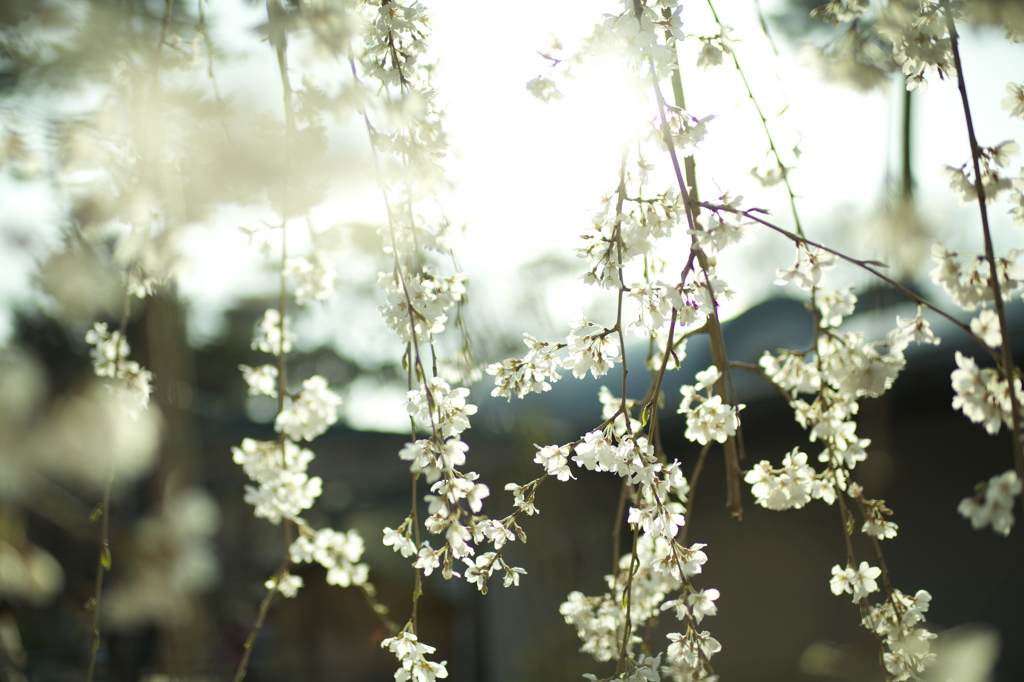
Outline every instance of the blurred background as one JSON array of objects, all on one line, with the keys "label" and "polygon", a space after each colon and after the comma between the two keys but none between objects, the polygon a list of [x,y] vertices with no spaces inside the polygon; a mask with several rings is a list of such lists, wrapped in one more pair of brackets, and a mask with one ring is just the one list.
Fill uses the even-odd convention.
[{"label": "blurred background", "polygon": [[[107,460],[133,465],[133,443],[113,450],[110,432],[75,407],[93,382],[85,333],[97,319],[118,327],[123,296],[118,249],[132,249],[171,281],[131,307],[126,330],[133,357],[156,375],[152,400],[161,417],[158,456],[115,484],[108,515],[112,558],[97,680],[226,679],[234,672],[265,588],[287,547],[282,529],[255,518],[242,499],[245,477],[230,455],[243,438],[273,438],[274,401],[248,395],[237,366],[264,361],[250,346],[255,325],[275,299],[280,278],[252,235],[270,211],[267,194],[280,177],[280,93],[263,5],[236,1],[165,3],[136,0],[9,0],[0,6],[0,120],[3,126],[0,224],[0,680],[81,680],[89,652],[100,524],[89,517],[101,502]],[[621,75],[597,64],[564,83],[566,98],[544,105],[524,85],[546,70],[553,37],[570,53],[614,3],[575,2],[477,6],[441,0],[430,4],[436,83],[449,135],[448,180],[438,199],[471,289],[461,314],[477,367],[522,353],[521,333],[561,340],[571,318],[612,319],[614,302],[583,287],[575,249],[603,195],[614,190],[621,146],[633,131],[639,108]],[[908,96],[884,53],[850,51],[848,33],[809,18],[815,2],[778,1],[718,7],[786,162],[808,236],[864,258],[883,259],[907,286],[943,301],[927,276],[932,238],[954,249],[979,250],[976,208],[959,206],[939,169],[970,158],[957,93],[948,81]],[[386,218],[355,107],[301,39],[292,42],[293,63],[331,116],[309,116],[303,159],[318,236],[294,246],[320,249],[335,259],[339,290],[328,302],[294,311],[299,342],[289,361],[291,377],[320,374],[343,394],[342,422],[312,445],[325,492],[307,517],[314,526],[360,530],[378,597],[404,623],[413,582],[408,562],[379,543],[381,528],[398,524],[408,511],[410,475],[397,453],[409,438],[401,345],[380,321],[376,273],[389,267],[376,229]],[[896,588],[934,594],[929,616],[943,664],[928,680],[1016,680],[1024,678],[1024,655],[1020,651],[1024,542],[973,530],[955,511],[974,484],[1008,468],[1010,446],[950,410],[953,349],[979,354],[955,328],[934,323],[943,346],[908,349],[908,366],[892,392],[864,404],[857,424],[873,446],[857,473],[868,494],[894,507],[901,535],[884,546]],[[829,593],[826,576],[845,556],[838,510],[819,504],[781,514],[758,508],[748,496],[742,523],[727,515],[721,459],[710,457],[691,514],[690,542],[706,542],[709,561],[698,583],[723,593],[708,629],[724,645],[715,669],[725,680],[881,680],[877,649],[852,604]],[[613,478],[577,471],[577,481],[545,483],[537,495],[540,514],[525,521],[529,542],[509,549],[511,560],[528,571],[519,588],[493,587],[485,598],[464,582],[429,577],[420,607],[421,636],[449,661],[450,679],[507,682],[611,675],[614,669],[576,653],[580,642],[556,610],[570,590],[599,594],[614,557],[611,540],[620,488]],[[325,585],[322,568],[296,566],[306,585],[295,600],[276,599],[248,667],[250,680],[391,680],[396,662],[379,644],[388,634],[360,592]],[[511,508],[504,484],[535,478],[534,446],[570,441],[599,423],[598,381],[568,378],[550,392],[510,403],[492,398],[486,380],[473,386],[470,401],[480,408],[466,437],[471,465],[493,491],[485,511],[499,518]],[[691,113],[719,117],[697,159],[706,198],[728,191],[791,227],[786,190],[757,181],[771,167],[759,121],[732,67],[702,70],[686,47],[681,58]],[[793,261],[792,244],[762,233],[720,265],[738,295],[724,311],[730,358],[754,363],[765,350],[808,348],[813,322],[801,302],[764,283]],[[1013,138],[1022,126],[999,108],[1006,82],[1024,73],[1024,54],[995,26],[964,27],[964,59],[982,145]],[[738,375],[748,467],[807,442],[787,408],[757,377]],[[858,286],[859,312],[849,323],[876,339],[915,309],[854,271],[829,276]],[[126,224],[150,211],[157,190],[175,196],[173,227],[150,233],[151,250],[125,244]],[[667,408],[663,436],[670,454],[692,471],[699,449],[682,438],[685,425]],[[665,382],[667,397],[710,363],[708,349],[695,339],[680,371]],[[998,252],[1020,242],[1001,203],[992,210]],[[686,8],[684,30],[693,37],[717,32],[706,8]],[[643,345],[629,349],[631,397],[646,390]],[[159,91],[149,90],[154,44],[165,30]],[[1012,337],[1023,338],[1024,314],[1014,304]],[[162,152],[160,172],[138,171]]]}]

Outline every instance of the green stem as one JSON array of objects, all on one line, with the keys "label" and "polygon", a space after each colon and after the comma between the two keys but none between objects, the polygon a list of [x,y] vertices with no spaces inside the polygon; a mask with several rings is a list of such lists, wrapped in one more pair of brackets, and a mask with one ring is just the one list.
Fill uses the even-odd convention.
[{"label": "green stem", "polygon": [[92,638],[86,677],[87,682],[93,682],[95,673],[96,657],[101,643],[100,622],[100,607],[103,591],[105,573],[111,566],[111,557],[109,541],[109,516],[111,491],[115,475],[115,468],[111,466],[109,476],[105,486],[102,501],[98,511],[101,516],[100,550],[97,560],[94,592],[91,603],[93,613]]}]

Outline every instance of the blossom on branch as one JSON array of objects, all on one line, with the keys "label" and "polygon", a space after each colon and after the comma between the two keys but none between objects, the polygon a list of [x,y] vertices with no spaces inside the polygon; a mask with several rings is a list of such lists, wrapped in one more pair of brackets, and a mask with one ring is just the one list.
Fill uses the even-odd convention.
[{"label": "blossom on branch", "polygon": [[569,356],[562,361],[562,366],[566,369],[570,369],[577,378],[582,378],[589,372],[596,378],[608,373],[616,362],[621,362],[620,349],[617,337],[610,330],[599,327],[590,322],[584,317],[573,323],[574,329],[567,338]]},{"label": "blossom on branch", "polygon": [[278,414],[275,421],[275,430],[283,433],[293,440],[312,440],[326,431],[338,418],[337,410],[342,398],[328,388],[326,380],[320,376],[314,376],[303,382],[303,388],[297,397],[291,399],[289,405]]},{"label": "blossom on branch", "polygon": [[957,508],[960,515],[970,520],[973,527],[978,529],[991,525],[993,531],[1004,536],[1008,535],[1015,522],[1013,511],[1016,499],[1022,492],[1022,484],[1015,470],[1008,470],[1002,474],[991,477],[987,483],[979,484],[977,494],[963,499]]}]

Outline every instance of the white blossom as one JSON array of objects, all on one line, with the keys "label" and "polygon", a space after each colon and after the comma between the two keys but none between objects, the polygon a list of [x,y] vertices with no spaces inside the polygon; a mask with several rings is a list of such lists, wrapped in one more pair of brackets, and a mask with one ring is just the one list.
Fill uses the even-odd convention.
[{"label": "white blossom", "polygon": [[947,251],[943,245],[935,241],[931,248],[931,258],[937,265],[930,273],[931,280],[942,287],[960,307],[971,311],[987,298],[988,281],[987,268],[980,267],[986,264],[981,258],[958,261],[959,254]]},{"label": "white blossom", "polygon": [[90,351],[96,376],[112,378],[113,382],[107,385],[126,414],[134,421],[138,421],[140,414],[148,408],[152,389],[153,375],[138,363],[129,359],[130,347],[119,331],[108,332],[106,323],[97,322],[85,335],[86,342],[94,346]]},{"label": "white blossom", "polygon": [[396,332],[402,342],[412,343],[414,335],[419,342],[424,342],[430,334],[437,334],[444,330],[447,319],[447,311],[466,294],[465,284],[466,276],[461,272],[448,277],[442,277],[426,269],[416,276],[382,272],[378,276],[378,283],[387,295],[387,304],[378,308],[389,328]]},{"label": "white blossom", "polygon": [[334,264],[329,262],[323,255],[318,253],[308,257],[298,257],[288,258],[284,265],[283,274],[294,279],[296,304],[302,305],[311,300],[324,301],[328,299],[335,289],[336,272]]},{"label": "white blossom", "polygon": [[258,367],[252,367],[245,365],[238,365],[243,374],[243,378],[248,386],[248,393],[251,395],[266,395],[272,397],[277,397],[277,389],[278,369],[275,365],[265,364]]},{"label": "white blossom", "polygon": [[292,544],[289,550],[291,560],[296,563],[315,562],[327,569],[327,583],[344,587],[364,584],[368,577],[368,566],[360,561],[365,548],[364,540],[356,530],[342,532],[326,528],[307,534],[300,535]]},{"label": "white blossom", "polygon": [[392,547],[394,551],[398,552],[404,557],[408,557],[416,554],[416,547],[411,538],[406,534],[387,527],[383,528],[383,545]]},{"label": "white blossom", "polygon": [[687,597],[687,601],[694,619],[698,624],[705,616],[717,615],[717,606],[714,602],[719,598],[720,594],[719,590],[712,588],[711,589],[701,590],[693,592]]},{"label": "white blossom", "polygon": [[527,88],[532,95],[537,98],[546,103],[554,99],[560,99],[565,96],[559,91],[555,82],[548,78],[542,76],[538,76],[527,83]]},{"label": "white blossom", "polygon": [[426,655],[434,653],[435,648],[420,642],[414,633],[403,631],[394,637],[388,638],[381,642],[381,647],[390,650],[398,659],[401,666],[395,674],[395,682],[433,682],[437,679],[442,679],[448,677],[448,672],[446,668],[447,661],[436,663],[428,661]]},{"label": "white blossom", "polygon": [[734,407],[723,403],[721,396],[714,395],[687,412],[687,426],[685,437],[704,446],[712,440],[723,443],[730,437],[735,435],[739,424],[738,412],[746,406],[741,404]]},{"label": "white blossom", "polygon": [[881,569],[870,566],[863,560],[857,568],[850,567],[842,568],[837,565],[832,567],[832,576],[830,583],[832,592],[837,595],[845,593],[852,594],[852,598],[855,603],[866,597],[879,589],[876,579],[881,575]]},{"label": "white blossom", "polygon": [[1002,343],[1002,338],[998,315],[994,310],[986,309],[981,311],[978,315],[971,320],[970,325],[971,331],[979,337],[987,345],[992,348],[998,348]]},{"label": "white blossom", "polygon": [[291,440],[312,440],[326,431],[328,427],[334,424],[338,419],[337,408],[341,401],[340,397],[328,388],[326,380],[320,376],[314,376],[304,381],[302,391],[276,416],[275,430],[285,433]]},{"label": "white blossom", "polygon": [[920,679],[920,674],[936,660],[936,655],[930,651],[929,641],[936,636],[921,626],[931,601],[931,594],[921,589],[912,597],[894,589],[881,606],[870,605],[862,620],[864,627],[882,637],[887,650],[883,656],[883,663],[895,682],[911,679]]},{"label": "white blossom", "polygon": [[[513,505],[519,510],[524,512],[528,515],[533,515],[540,512],[534,505],[534,497],[532,492],[533,488],[526,486],[519,486],[514,483],[508,483],[504,489],[512,492],[514,496],[514,501]],[[530,491],[529,496],[527,496],[528,487]]]},{"label": "white blossom", "polygon": [[906,349],[910,342],[938,345],[942,340],[932,332],[929,322],[923,317],[923,306],[918,305],[916,317],[907,319],[897,316],[897,328],[890,333],[888,339],[890,346],[897,351],[901,352]]},{"label": "white blossom", "polygon": [[534,459],[535,462],[544,466],[547,473],[558,478],[560,481],[566,481],[574,477],[569,468],[569,446],[565,445],[561,446],[549,445],[547,446],[536,446],[538,451]]},{"label": "white blossom", "polygon": [[1014,509],[1016,498],[1021,494],[1022,484],[1014,470],[1009,470],[1001,474],[993,477],[986,483],[978,487],[982,488],[975,496],[964,498],[957,507],[960,515],[970,520],[972,525],[976,529],[991,525],[994,532],[1007,536],[1015,522]]},{"label": "white blossom", "polygon": [[[463,387],[452,389],[446,381],[439,377],[434,377],[423,386],[408,392],[407,412],[423,424],[432,427],[445,438],[457,436],[470,426],[469,417],[477,412],[477,406],[465,402],[470,390]],[[431,394],[428,400],[427,391]]]},{"label": "white blossom", "polygon": [[283,353],[287,353],[291,351],[295,336],[289,329],[289,319],[286,315],[283,320],[277,308],[269,308],[265,311],[263,319],[257,325],[256,334],[252,343],[252,349],[276,355]]},{"label": "white blossom", "polygon": [[773,510],[779,510],[804,507],[812,498],[828,496],[826,491],[815,487],[817,476],[813,468],[808,465],[808,455],[795,448],[784,457],[781,470],[774,470],[767,460],[763,460],[746,473],[744,480],[751,485],[751,491],[758,505]]},{"label": "white blossom", "polygon": [[782,285],[792,282],[802,289],[809,291],[821,282],[825,272],[835,267],[837,259],[834,255],[816,247],[802,246],[798,248],[797,261],[787,270],[777,270],[775,284]]},{"label": "white blossom", "polygon": [[561,361],[554,356],[555,344],[541,342],[524,332],[524,342],[530,350],[522,360],[508,359],[501,363],[493,363],[487,367],[487,373],[495,376],[495,387],[492,391],[491,396],[504,397],[510,400],[513,393],[520,398],[531,392],[540,393],[551,389],[551,383],[561,378],[557,370],[561,368]]},{"label": "white blossom", "polygon": [[423,572],[424,576],[429,576],[434,570],[440,566],[439,552],[435,552],[428,543],[423,542],[417,555],[417,559],[414,563],[415,567]]},{"label": "white blossom", "polygon": [[571,370],[576,378],[582,378],[589,372],[596,378],[608,373],[614,364],[621,361],[619,344],[616,336],[609,331],[595,326],[584,318],[574,323],[574,329],[567,339],[569,355],[562,363],[563,367]]},{"label": "white blossom", "polygon": [[292,598],[296,596],[298,591],[303,585],[303,578],[289,573],[285,572],[279,580],[272,577],[265,582],[265,587],[269,590],[276,589],[283,597]]},{"label": "white blossom", "polygon": [[1008,83],[1006,86],[1007,97],[1004,98],[1001,103],[1002,108],[1010,112],[1010,116],[1024,120],[1024,84],[1012,83]]},{"label": "white blossom", "polygon": [[[1003,423],[1012,424],[1012,416],[1008,385],[996,369],[990,368],[980,369],[972,359],[957,351],[955,357],[958,368],[951,373],[951,382],[955,394],[952,401],[953,409],[962,411],[972,422],[983,424],[988,433],[995,435],[1000,429]],[[1017,393],[1018,401],[1022,402],[1021,380],[1015,377],[1013,381],[1013,390]]]}]

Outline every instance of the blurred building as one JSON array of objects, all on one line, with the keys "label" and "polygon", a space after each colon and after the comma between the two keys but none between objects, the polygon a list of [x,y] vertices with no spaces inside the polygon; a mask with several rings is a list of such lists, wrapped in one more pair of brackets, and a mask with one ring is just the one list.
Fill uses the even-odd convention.
[{"label": "blurred building", "polygon": [[[889,394],[862,402],[858,433],[873,440],[868,460],[855,471],[868,496],[887,500],[901,533],[883,544],[894,586],[905,592],[931,591],[930,624],[956,660],[974,661],[981,674],[957,673],[956,680],[1024,679],[1024,654],[1012,644],[1022,638],[1024,544],[1019,528],[1007,538],[972,529],[955,508],[976,484],[1012,465],[1007,434],[993,438],[950,408],[954,348],[981,356],[953,326],[933,325],[943,346],[909,347],[907,367]],[[705,542],[709,561],[695,583],[721,590],[718,614],[702,623],[724,647],[713,661],[722,680],[879,680],[878,649],[848,597],[834,597],[829,589],[830,568],[846,559],[839,510],[816,501],[802,509],[778,512],[758,508],[746,494],[743,521],[732,519],[725,509],[725,475],[719,450],[713,450],[698,485],[687,542]],[[576,470],[576,481],[547,480],[535,497],[540,514],[520,520],[529,540],[506,550],[510,562],[527,570],[520,587],[504,589],[496,579],[485,597],[464,581],[428,577],[419,609],[420,637],[438,648],[435,660],[447,660],[452,682],[507,682],[580,679],[581,674],[612,675],[613,667],[577,653],[580,643],[557,609],[572,589],[599,595],[614,562],[612,536],[621,483],[613,476]],[[229,451],[245,437],[272,438],[272,426],[253,422],[244,410],[244,390],[235,370],[248,343],[202,349],[182,365],[192,377],[189,398],[178,400],[179,417],[169,416],[184,469],[211,492],[222,511],[220,587],[207,597],[197,623],[185,629],[154,629],[105,636],[97,679],[155,680],[173,664],[197,681],[229,678],[264,593],[263,582],[280,565],[286,546],[284,529],[255,518],[242,499],[245,477]],[[247,677],[253,682],[280,680],[392,680],[396,662],[379,644],[388,634],[359,590],[326,586],[319,566],[294,566],[306,585],[295,599],[276,599],[256,646]],[[409,436],[333,429],[311,445],[318,456],[310,471],[324,479],[324,494],[306,517],[315,527],[356,528],[365,536],[372,580],[393,621],[404,623],[410,608],[412,573],[407,561],[379,543],[383,526],[396,527],[409,511],[411,475],[397,454]],[[567,377],[546,393],[511,402],[490,397],[487,382],[473,388],[471,400],[480,408],[464,438],[470,446],[468,468],[479,472],[492,491],[484,511],[501,518],[512,509],[506,482],[524,483],[538,476],[534,446],[569,442],[599,424],[598,381]],[[65,593],[45,611],[8,603],[22,632],[27,680],[79,679],[87,656],[89,621],[81,607],[91,593],[96,547],[88,532],[74,537],[46,520],[36,520],[33,529],[64,564],[68,577]],[[744,469],[765,458],[776,464],[795,446],[818,454],[774,390],[756,375],[737,371],[734,382],[743,402]],[[725,324],[730,359],[755,364],[764,350],[809,348],[812,321],[802,302],[771,300]],[[681,437],[686,424],[673,410],[679,386],[712,362],[703,338],[691,339],[682,369],[666,376],[663,440],[667,453],[691,471],[700,448]],[[849,322],[879,339],[907,309],[862,295],[863,311]],[[649,379],[641,347],[629,350],[629,394],[642,397]],[[145,510],[155,482],[116,502],[112,515],[125,520]],[[1024,314],[1018,304],[1011,309],[1017,357],[1024,357]],[[239,313],[227,338],[247,338],[253,321]],[[1003,642],[994,678],[988,676],[993,631]],[[853,539],[859,555],[875,564],[872,547],[856,532]],[[667,616],[656,626],[655,647],[675,624]],[[619,377],[604,382],[618,394]],[[61,353],[57,337],[48,351]]]}]

